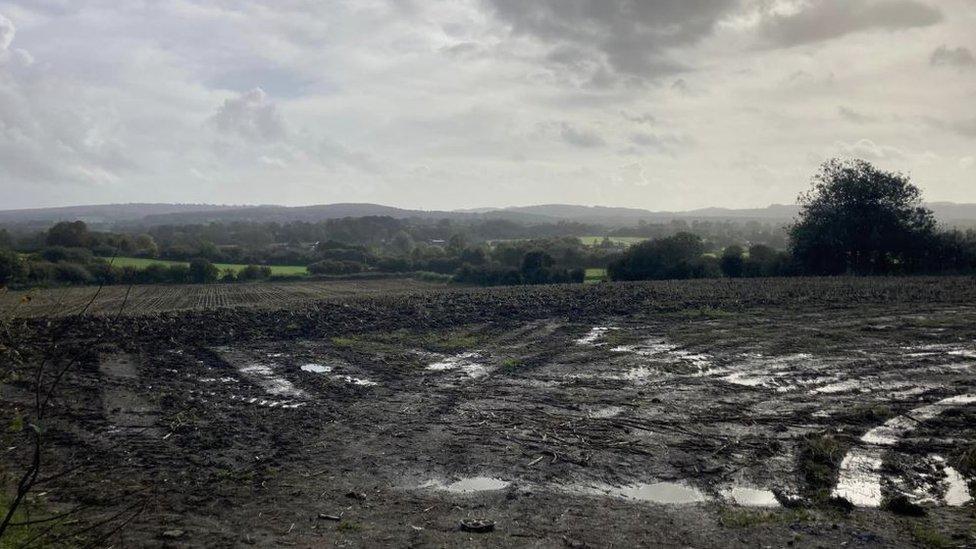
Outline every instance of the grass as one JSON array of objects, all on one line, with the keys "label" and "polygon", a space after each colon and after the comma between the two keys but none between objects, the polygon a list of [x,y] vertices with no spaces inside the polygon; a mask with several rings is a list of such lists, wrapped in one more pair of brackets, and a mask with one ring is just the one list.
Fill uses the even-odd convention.
[{"label": "grass", "polygon": [[943,534],[929,527],[922,524],[913,524],[911,532],[913,537],[921,546],[936,549],[946,548],[954,546],[953,541]]},{"label": "grass", "polygon": [[607,280],[607,274],[606,269],[600,268],[589,268],[585,270],[585,274],[584,283],[595,283]]},{"label": "grass", "polygon": [[811,521],[813,517],[809,511],[801,509],[791,510],[772,510],[750,509],[735,507],[726,507],[720,512],[719,521],[722,526],[729,528],[746,528],[768,523],[794,523]]},{"label": "grass", "polygon": [[811,499],[819,503],[824,503],[830,498],[830,490],[834,483],[840,463],[846,451],[846,447],[831,434],[813,434],[806,437],[801,441],[799,452],[799,468]]},{"label": "grass", "polygon": [[[189,264],[185,262],[143,258],[127,257],[115,257],[111,264],[117,267],[132,267],[143,269],[153,264],[172,265],[176,264],[185,265]],[[280,266],[274,265],[269,267],[271,267],[272,275],[304,275],[308,274],[307,270],[305,266]],[[232,270],[236,273],[244,269],[247,265],[241,264],[214,263],[214,265],[222,272],[228,269]]]}]

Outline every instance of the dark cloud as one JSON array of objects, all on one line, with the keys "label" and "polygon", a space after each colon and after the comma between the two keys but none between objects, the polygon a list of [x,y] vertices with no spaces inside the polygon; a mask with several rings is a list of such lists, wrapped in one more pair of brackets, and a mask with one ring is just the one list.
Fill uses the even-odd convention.
[{"label": "dark cloud", "polygon": [[644,78],[674,73],[684,67],[668,58],[667,52],[669,48],[694,43],[711,33],[717,21],[739,4],[738,0],[535,0],[482,0],[492,8],[497,17],[511,25],[514,32],[535,37],[558,46],[550,55],[550,60],[568,66],[588,66],[595,60],[603,60],[616,73]]},{"label": "dark cloud", "polygon": [[769,14],[761,25],[760,30],[766,39],[776,46],[785,47],[820,42],[858,32],[877,29],[886,30],[899,30],[933,25],[943,20],[942,12],[937,8],[917,0],[819,0],[809,4],[799,11],[788,14]]},{"label": "dark cloud", "polygon": [[933,52],[930,58],[930,62],[932,66],[946,66],[960,68],[972,68],[976,67],[976,57],[971,50],[965,47],[959,47],[951,49],[944,45],[942,45]]},{"label": "dark cloud", "polygon": [[269,101],[264,91],[260,88],[255,88],[234,98],[226,99],[210,120],[220,132],[235,134],[252,141],[273,141],[284,137],[285,133],[284,123],[274,104]]}]

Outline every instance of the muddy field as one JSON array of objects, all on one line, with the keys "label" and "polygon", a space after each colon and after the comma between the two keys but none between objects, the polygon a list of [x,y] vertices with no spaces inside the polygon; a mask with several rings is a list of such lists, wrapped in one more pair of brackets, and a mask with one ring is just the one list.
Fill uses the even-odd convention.
[{"label": "muddy field", "polygon": [[[972,494],[976,492],[976,284],[971,278],[687,282],[444,292],[337,300],[296,309],[208,312],[15,324],[3,344],[24,348],[24,361],[2,389],[3,410],[30,408],[32,365],[53,339],[61,344],[50,367],[80,356],[51,407],[56,410],[45,457],[49,480],[32,499],[32,518],[70,513],[42,528],[24,526],[40,539],[122,546],[279,546],[784,547],[970,547],[976,545]],[[22,437],[8,434],[2,463],[14,472],[29,451]]]},{"label": "muddy field", "polygon": [[44,317],[73,315],[83,310],[96,315],[143,315],[174,311],[207,310],[236,307],[296,307],[325,299],[415,291],[429,291],[441,288],[443,284],[404,278],[399,279],[307,281],[301,282],[221,284],[108,286],[101,288],[91,286],[0,292],[0,310],[19,317]]}]

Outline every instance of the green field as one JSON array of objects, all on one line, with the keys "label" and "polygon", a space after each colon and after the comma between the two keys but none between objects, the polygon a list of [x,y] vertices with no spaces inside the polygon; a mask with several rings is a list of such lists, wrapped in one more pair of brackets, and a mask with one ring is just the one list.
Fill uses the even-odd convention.
[{"label": "green field", "polygon": [[[122,267],[128,266],[142,269],[152,264],[161,264],[165,265],[180,264],[187,265],[187,262],[173,261],[154,259],[127,257],[115,257],[114,260],[105,259],[112,262],[113,266]],[[308,274],[307,270],[305,266],[277,266],[270,266],[273,275],[304,275]],[[238,272],[247,266],[240,264],[235,264],[215,263],[214,265],[222,271],[229,269]]]},{"label": "green field", "polygon": [[619,237],[613,236],[609,237],[599,236],[584,236],[579,238],[582,243],[587,246],[594,246],[600,244],[604,238],[609,238],[611,242],[617,244],[632,245],[647,240],[647,238],[639,237]]},{"label": "green field", "polygon": [[595,283],[603,281],[607,279],[606,269],[600,268],[589,268],[585,270],[585,277],[584,282],[588,284],[591,283]]}]

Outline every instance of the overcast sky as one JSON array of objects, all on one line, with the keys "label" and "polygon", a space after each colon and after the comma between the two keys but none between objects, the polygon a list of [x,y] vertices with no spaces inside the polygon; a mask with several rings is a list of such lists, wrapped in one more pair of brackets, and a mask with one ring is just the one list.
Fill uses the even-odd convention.
[{"label": "overcast sky", "polygon": [[200,202],[229,204],[367,202],[428,209],[562,203],[614,205],[676,211],[707,206],[750,207],[793,202],[821,161],[833,156],[856,156],[911,175],[929,200],[976,201],[976,0],[0,0],[0,209],[108,202]]}]

